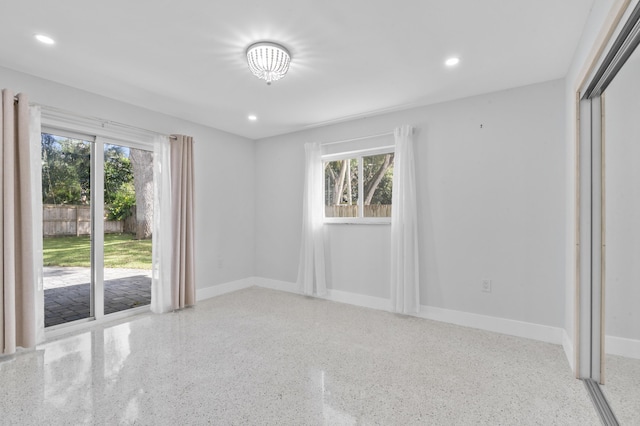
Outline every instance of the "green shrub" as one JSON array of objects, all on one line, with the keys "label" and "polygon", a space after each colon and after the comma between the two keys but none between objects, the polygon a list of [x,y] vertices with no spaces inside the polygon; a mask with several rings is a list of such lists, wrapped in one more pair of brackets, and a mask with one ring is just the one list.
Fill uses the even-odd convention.
[{"label": "green shrub", "polygon": [[108,207],[108,220],[124,220],[132,215],[133,205],[134,207],[136,202],[134,186],[130,181],[126,183],[123,183],[113,196],[111,204]]}]

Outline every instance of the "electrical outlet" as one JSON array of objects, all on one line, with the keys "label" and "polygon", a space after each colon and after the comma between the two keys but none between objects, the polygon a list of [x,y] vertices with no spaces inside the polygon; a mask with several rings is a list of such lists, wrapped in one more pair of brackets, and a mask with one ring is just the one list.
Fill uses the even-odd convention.
[{"label": "electrical outlet", "polygon": [[482,280],[481,284],[481,288],[483,292],[491,292],[491,280]]}]

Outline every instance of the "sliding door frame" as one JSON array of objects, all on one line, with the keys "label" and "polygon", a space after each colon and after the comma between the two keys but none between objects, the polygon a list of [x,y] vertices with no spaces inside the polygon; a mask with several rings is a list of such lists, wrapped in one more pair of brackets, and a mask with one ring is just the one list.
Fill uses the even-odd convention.
[{"label": "sliding door frame", "polygon": [[578,241],[577,246],[578,260],[577,277],[578,275],[577,302],[579,315],[578,328],[578,359],[576,365],[577,375],[581,378],[590,378],[597,381],[601,381],[601,353],[603,325],[602,317],[597,318],[591,313],[602,312],[602,306],[604,286],[604,221],[603,130],[602,123],[603,117],[602,98],[597,96],[592,98],[579,100],[578,105],[579,110],[578,185],[577,203],[578,213]]},{"label": "sliding door frame", "polygon": [[101,137],[96,137],[92,147],[91,197],[92,197],[91,209],[92,221],[91,249],[92,265],[92,317],[97,320],[104,318],[104,143]]},{"label": "sliding door frame", "polygon": [[71,130],[72,126],[59,126],[55,124],[43,123],[41,127],[41,132],[83,141],[90,143],[90,163],[91,167],[90,174],[90,181],[91,248],[90,289],[90,312],[89,317],[54,326],[49,330],[45,331],[45,336],[52,337],[76,327],[84,327],[88,321],[92,323],[129,316],[151,310],[149,305],[124,310],[105,315],[104,304],[104,205],[104,148],[107,144],[139,149],[153,152],[153,146],[142,142],[137,142],[125,139],[91,135],[91,132]]},{"label": "sliding door frame", "polygon": [[605,323],[605,281],[604,276],[606,265],[605,191],[604,134],[605,112],[605,90],[640,43],[640,0],[626,0],[620,2],[604,38],[588,68],[576,94],[576,157],[576,335],[576,376],[604,384]]}]

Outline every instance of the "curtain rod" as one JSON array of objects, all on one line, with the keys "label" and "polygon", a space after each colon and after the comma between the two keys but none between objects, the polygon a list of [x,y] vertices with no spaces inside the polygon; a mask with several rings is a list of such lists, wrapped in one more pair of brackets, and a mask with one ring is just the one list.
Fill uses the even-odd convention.
[{"label": "curtain rod", "polygon": [[334,141],[323,143],[321,143],[321,146],[325,146],[343,143],[350,142],[378,137],[386,136],[394,134],[393,130],[392,132],[388,132],[377,134],[365,136],[354,138],[342,140]]},{"label": "curtain rod", "polygon": [[[159,135],[167,137],[174,140],[178,138],[173,135],[168,135],[163,133],[142,128],[113,121],[90,116],[83,115],[64,109],[41,104],[35,103],[30,103],[30,105],[35,106],[39,106],[45,109],[59,112],[80,118],[98,121],[103,124],[112,125],[133,130],[142,131]],[[18,101],[18,97],[16,94],[14,97],[14,101]]]},{"label": "curtain rod", "polygon": [[177,137],[172,135],[168,135],[163,133],[134,126],[110,120],[98,118],[97,117],[82,115],[71,111],[56,107],[34,103],[31,105],[37,105],[43,108],[56,112],[56,111],[83,119],[94,120],[103,124],[104,125],[110,125],[123,128],[150,133],[158,135],[167,137],[171,139],[177,139]]}]

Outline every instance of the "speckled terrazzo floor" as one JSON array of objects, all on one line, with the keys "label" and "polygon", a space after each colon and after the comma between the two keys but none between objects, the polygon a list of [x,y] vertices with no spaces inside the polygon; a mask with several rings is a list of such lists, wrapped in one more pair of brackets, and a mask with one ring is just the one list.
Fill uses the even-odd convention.
[{"label": "speckled terrazzo floor", "polygon": [[617,419],[621,425],[640,425],[640,359],[635,359],[612,355],[607,355],[605,365],[605,377],[606,383],[601,388]]},{"label": "speckled terrazzo floor", "polygon": [[41,345],[38,349],[0,362],[0,424],[135,424],[306,425],[380,424],[391,425],[595,425],[600,424],[582,383],[573,377],[560,346],[320,300],[259,288],[250,288],[199,303],[195,308],[164,315],[147,315],[114,325],[96,326],[88,331]]}]

